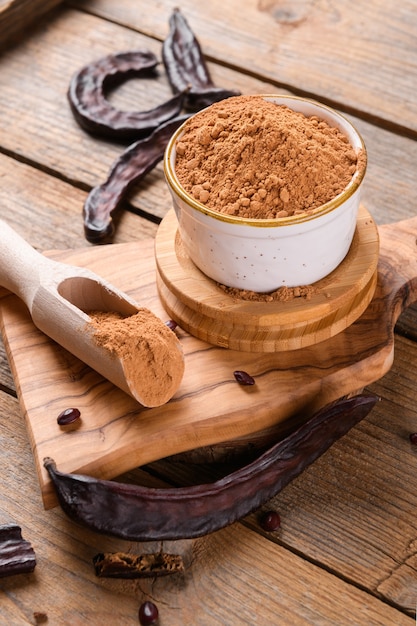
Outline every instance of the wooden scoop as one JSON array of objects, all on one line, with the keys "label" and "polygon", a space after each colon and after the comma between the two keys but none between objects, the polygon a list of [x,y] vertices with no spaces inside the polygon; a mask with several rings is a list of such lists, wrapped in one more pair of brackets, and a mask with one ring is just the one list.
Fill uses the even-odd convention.
[{"label": "wooden scoop", "polygon": [[[44,333],[145,406],[159,406],[167,402],[178,389],[184,370],[184,358],[178,338],[168,327],[149,310],[140,307],[126,295],[89,270],[48,259],[35,250],[8,225],[0,219],[0,284],[23,300],[28,308],[35,325]],[[119,312],[125,317],[135,315],[140,311],[144,319],[143,328],[144,341],[139,343],[133,342],[129,359],[98,344],[88,311]],[[136,367],[142,371],[140,376],[134,375]]]}]

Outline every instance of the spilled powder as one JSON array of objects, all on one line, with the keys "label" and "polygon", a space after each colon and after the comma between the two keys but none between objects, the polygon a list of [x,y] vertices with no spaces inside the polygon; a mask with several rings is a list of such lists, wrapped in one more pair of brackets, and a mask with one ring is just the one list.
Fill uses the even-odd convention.
[{"label": "spilled powder", "polygon": [[94,331],[94,339],[98,345],[104,348],[123,361],[123,367],[129,386],[136,390],[141,403],[147,406],[160,406],[169,400],[179,387],[184,371],[184,361],[182,351],[177,336],[156,316],[146,308],[140,308],[136,314],[126,317],[117,312],[92,311],[88,312]]},{"label": "spilled powder", "polygon": [[297,298],[306,300],[310,300],[312,296],[318,293],[318,288],[312,285],[308,285],[295,287],[291,287],[283,286],[274,291],[266,293],[255,292],[255,291],[230,287],[218,283],[218,286],[226,293],[233,298],[239,300],[265,302],[290,302]]},{"label": "spilled powder", "polygon": [[307,117],[284,106],[267,101],[262,97],[237,96],[227,99],[213,105],[194,116],[190,121],[176,147],[176,173],[180,182],[188,193],[211,209],[234,216],[252,219],[272,219],[286,217],[312,211],[341,193],[351,179],[358,167],[362,167],[364,156],[353,149],[347,138],[341,131],[315,116]]}]

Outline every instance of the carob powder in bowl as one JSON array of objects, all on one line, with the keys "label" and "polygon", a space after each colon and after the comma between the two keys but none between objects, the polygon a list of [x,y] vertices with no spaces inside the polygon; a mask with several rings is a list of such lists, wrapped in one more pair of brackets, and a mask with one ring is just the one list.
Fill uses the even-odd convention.
[{"label": "carob powder in bowl", "polygon": [[337,128],[320,119],[315,115],[307,116],[284,105],[278,105],[259,96],[240,96],[225,100],[213,105],[201,112],[188,123],[176,147],[176,175],[186,191],[199,202],[216,211],[229,215],[250,219],[270,219],[293,216],[319,207],[341,193],[351,180],[361,157],[351,146],[347,137]]},{"label": "carob powder in bowl", "polygon": [[172,136],[165,152],[164,169],[178,223],[178,229],[184,249],[197,268],[210,278],[227,287],[258,293],[271,293],[284,286],[288,288],[311,285],[332,272],[348,254],[356,228],[362,182],[366,173],[367,156],[364,142],[352,124],[343,116],[329,107],[311,100],[283,95],[254,95],[232,97],[212,105],[189,118]]}]

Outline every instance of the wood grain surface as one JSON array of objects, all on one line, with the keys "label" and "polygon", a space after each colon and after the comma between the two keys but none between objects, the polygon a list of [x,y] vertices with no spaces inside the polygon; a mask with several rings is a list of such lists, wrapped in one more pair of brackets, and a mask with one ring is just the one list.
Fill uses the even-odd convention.
[{"label": "wood grain surface", "polygon": [[63,0],[2,0],[0,3],[0,49],[2,49],[9,43],[17,38],[17,36],[24,36],[33,27],[33,23],[41,18],[59,4]]},{"label": "wood grain surface", "polygon": [[[0,622],[17,626],[37,625],[42,616],[55,626],[137,624],[139,603],[151,599],[159,606],[161,626],[194,623],[210,626],[297,625],[414,626],[417,592],[415,480],[417,457],[408,435],[416,431],[417,307],[411,304],[396,321],[393,349],[387,348],[387,374],[367,388],[382,398],[369,416],[264,507],[281,513],[281,529],[268,534],[259,527],[259,511],[219,533],[191,542],[164,542],[163,550],[181,553],[186,564],[186,576],[137,582],[95,578],[91,558],[99,551],[123,550],[135,554],[158,550],[161,546],[118,541],[89,532],[67,519],[58,507],[44,510],[31,442],[4,347],[0,339],[0,523],[17,522],[36,551],[38,566],[32,575],[0,579]],[[362,198],[385,238],[385,226],[415,216],[417,39],[417,13],[414,0],[398,3],[361,0],[357,2],[262,0],[198,3],[184,0],[180,7],[201,42],[215,83],[247,93],[291,93],[311,96],[344,112],[360,131],[366,143],[369,157]],[[153,5],[131,0],[75,0],[63,2],[6,42],[0,54],[0,215],[39,250],[88,250],[80,215],[88,191],[103,180],[126,145],[90,137],[73,121],[66,94],[71,75],[87,62],[117,51],[147,47],[159,55],[173,6],[164,0]],[[139,257],[172,205],[160,165],[131,191],[115,215],[114,243],[135,245]],[[184,454],[155,462],[116,478],[152,486],[204,483],[231,470],[230,464],[194,463]],[[112,103],[126,110],[145,110],[167,99],[171,92],[162,65],[156,80],[130,80],[108,94]],[[415,272],[416,243],[400,229],[386,232],[394,256],[405,268],[401,278],[393,274],[393,292]],[[56,364],[76,381],[86,374],[60,354]],[[410,300],[407,288],[401,288],[394,304],[395,316]],[[361,354],[366,375],[373,349],[364,344]],[[53,422],[57,415],[40,388],[39,397]],[[55,2],[22,2],[29,14],[32,7],[51,7]],[[18,6],[19,0],[0,1],[2,11]],[[214,458],[219,446],[208,446],[207,454]],[[330,384],[336,391],[343,382],[333,377]],[[27,16],[15,15],[19,29]],[[274,401],[279,403],[280,385],[276,384]],[[319,366],[332,356],[322,352]],[[230,455],[242,439],[232,441]],[[201,405],[196,408],[203,423]]]},{"label": "wood grain surface", "polygon": [[[361,317],[340,334],[309,347],[285,352],[253,353],[225,349],[209,344],[182,332],[180,338],[184,350],[185,374],[179,389],[170,402],[161,407],[146,409],[36,329],[26,308],[15,296],[9,295],[0,300],[0,317],[2,332],[22,407],[25,414],[45,507],[56,505],[54,492],[43,466],[44,457],[53,457],[63,472],[85,473],[107,479],[154,460],[244,437],[249,445],[254,443],[248,435],[271,429],[300,413],[304,416],[343,395],[351,393],[381,378],[391,367],[394,348],[393,328],[402,308],[417,298],[417,260],[410,258],[409,252],[415,244],[417,223],[417,218],[383,228],[378,269],[378,283],[373,300]],[[140,262],[136,243],[63,252],[52,256],[64,262],[87,267],[161,317],[168,319],[157,294],[154,249],[154,241],[142,242]],[[78,407],[83,417],[81,427],[69,433],[62,431],[55,421],[61,411],[72,406]],[[255,378],[256,384],[248,389],[238,385],[233,376],[234,370],[244,370]]]},{"label": "wood grain surface", "polygon": [[[5,444],[0,467],[7,480],[2,490],[1,503],[8,503],[9,519],[20,519],[22,503],[28,516],[22,534],[30,538],[38,558],[36,573],[19,578],[11,577],[0,581],[0,615],[4,624],[22,625],[35,624],[33,613],[47,611],[48,623],[100,626],[111,623],[124,625],[137,623],[137,609],[142,599],[151,597],[159,605],[163,620],[173,626],[191,623],[196,614],[200,625],[211,626],[215,623],[254,625],[254,615],[265,623],[274,624],[277,615],[287,623],[295,624],[318,623],[328,626],[359,624],[364,617],[370,625],[385,624],[412,626],[412,619],[354,586],[312,563],[308,563],[280,543],[254,533],[241,524],[196,541],[164,542],[164,548],[181,554],[187,566],[187,574],[178,577],[138,582],[132,581],[96,579],[92,565],[92,557],[100,551],[127,550],[137,554],[158,550],[158,546],[117,541],[89,532],[68,521],[59,509],[39,511],[36,482],[25,431],[17,401],[2,395],[2,403],[8,410],[7,419],[1,419],[1,431]],[[341,597],[349,605],[349,615],[338,614]],[[16,500],[13,485],[18,478],[20,486],[20,502]],[[261,569],[254,581],[251,573],[254,563]],[[317,588],[317,595],[306,598],[306,589]],[[299,602],[304,603],[306,614],[297,616]],[[63,585],[63,573],[68,570],[72,573]],[[207,576],[208,569],[212,578],[218,581],[213,587]],[[3,515],[0,521],[7,522]],[[17,467],[16,458],[21,460]]]},{"label": "wood grain surface", "polygon": [[[417,67],[415,60],[409,57],[407,67],[403,62],[405,49],[414,47],[416,19],[414,0],[406,0],[401,3],[401,10],[395,10],[391,3],[381,5],[375,0],[352,3],[346,0],[333,3],[310,0],[246,0],[244,13],[237,11],[233,2],[226,4],[220,0],[215,0],[206,4],[197,4],[191,0],[182,0],[181,9],[200,39],[208,59],[219,61],[227,60],[228,65],[241,68],[249,74],[270,79],[280,88],[284,87],[302,95],[319,94],[321,99],[353,112],[360,111],[370,119],[383,121],[394,127],[405,129],[412,136],[417,136],[417,112],[413,90]],[[88,4],[98,14],[126,26],[134,27],[162,39],[168,33],[168,19],[173,5],[167,0],[160,3],[161,10],[139,14],[128,0],[122,0],[116,4],[109,0],[94,0]],[[228,25],[227,36],[222,38],[224,23]],[[385,59],[376,67],[375,58]],[[82,0],[72,3],[82,8]]]},{"label": "wood grain surface", "polygon": [[[129,0],[119,3],[108,3],[109,16],[116,22],[106,20],[89,13],[65,8],[56,10],[48,21],[40,22],[19,46],[5,51],[0,58],[0,130],[4,152],[34,165],[41,170],[69,182],[76,188],[86,190],[104,181],[113,163],[125,146],[89,136],[77,126],[67,104],[67,89],[72,75],[87,63],[115,51],[144,48],[151,50],[161,59],[161,38],[166,35],[172,6],[163,5],[159,11],[138,11]],[[417,162],[417,141],[391,131],[393,119],[384,124],[371,124],[372,116],[355,111],[348,112],[349,118],[363,135],[368,151],[368,164],[363,193],[363,202],[378,224],[393,222],[409,217],[415,210],[415,170]],[[257,93],[287,93],[287,86],[246,70],[247,59],[240,47],[240,30],[227,30],[227,44],[236,46],[241,72],[225,64],[208,63],[216,84],[241,90],[244,94]],[[163,217],[172,206],[161,165],[133,189],[118,215],[125,209],[131,208],[154,219]],[[126,110],[146,110],[172,95],[162,68],[157,80],[131,80],[110,94],[110,102]],[[196,11],[206,11],[207,7],[183,6],[184,12],[202,43],[210,62],[213,56],[208,49],[206,19],[197,22],[191,18]],[[347,81],[343,71],[343,80],[338,80],[340,106],[351,96],[352,81]],[[391,85],[391,74],[386,75],[384,65],[378,65],[378,71],[371,71],[372,80]],[[396,36],[395,25],[389,20],[380,35],[381,40]],[[295,52],[288,48],[288,61],[298,68],[300,52],[297,44]],[[408,64],[399,75],[402,82],[413,84]],[[356,70],[362,81],[371,84],[369,74],[359,66]],[[94,12],[100,3],[90,1],[79,6]],[[398,98],[389,112],[395,119],[402,99]],[[213,9],[209,22],[216,21],[216,32],[223,30]],[[319,88],[313,97],[325,100],[321,77]],[[303,52],[302,59],[309,59],[314,66],[315,57]],[[274,66],[274,78],[280,72],[281,62]],[[325,77],[334,75],[326,62]],[[274,37],[280,42],[281,27]],[[303,80],[309,76],[300,70]],[[36,129],[36,133],[28,133],[28,129]]]}]

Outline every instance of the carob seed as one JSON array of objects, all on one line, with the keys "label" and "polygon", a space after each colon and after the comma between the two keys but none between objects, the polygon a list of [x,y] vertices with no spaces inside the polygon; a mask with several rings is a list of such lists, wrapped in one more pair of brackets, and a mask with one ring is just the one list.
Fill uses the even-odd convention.
[{"label": "carob seed", "polygon": [[157,623],[158,618],[159,614],[158,609],[154,603],[150,601],[146,601],[139,607],[139,621],[142,626],[150,626]]},{"label": "carob seed", "polygon": [[67,408],[58,415],[57,420],[58,425],[65,426],[73,424],[79,420],[81,415],[79,409],[75,408]]},{"label": "carob seed", "polygon": [[174,320],[170,319],[165,322],[166,326],[172,330],[173,332],[177,328],[177,324]]},{"label": "carob seed", "polygon": [[254,385],[255,381],[253,377],[248,374],[247,372],[239,370],[233,372],[235,378],[238,383],[245,386]]},{"label": "carob seed", "polygon": [[274,511],[268,511],[263,513],[260,520],[260,525],[263,530],[270,532],[277,530],[281,526],[281,521],[280,517],[278,513]]}]

